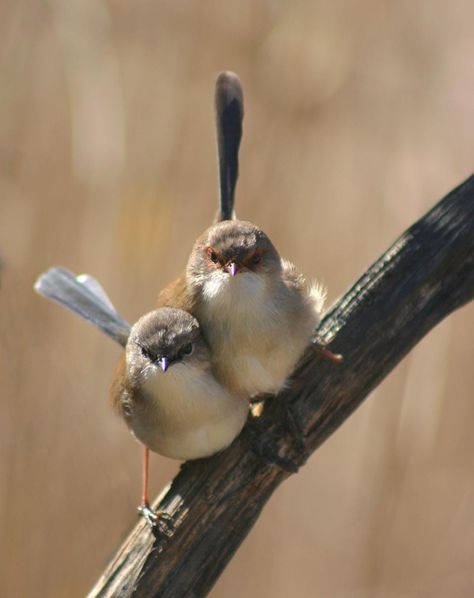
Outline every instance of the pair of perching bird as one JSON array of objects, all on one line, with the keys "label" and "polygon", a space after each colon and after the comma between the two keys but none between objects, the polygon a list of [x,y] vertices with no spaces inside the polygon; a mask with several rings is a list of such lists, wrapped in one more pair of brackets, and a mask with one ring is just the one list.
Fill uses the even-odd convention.
[{"label": "pair of perching bird", "polygon": [[112,402],[138,440],[144,444],[144,488],[140,510],[150,525],[156,521],[156,514],[150,509],[147,490],[149,449],[168,457],[184,460],[209,456],[227,447],[241,431],[249,413],[249,399],[258,395],[276,393],[283,385],[307,346],[311,345],[328,358],[337,361],[342,358],[314,342],[313,336],[322,314],[325,293],[320,286],[308,284],[295,266],[281,258],[267,235],[254,224],[234,219],[234,193],[238,175],[238,152],[242,133],[243,99],[240,81],[234,73],[224,72],[219,75],[216,84],[216,110],[220,189],[220,208],[216,223],[203,233],[195,243],[184,274],[160,293],[157,309],[141,317],[132,328],[120,317],[97,281],[89,276],[76,277],[62,268],[54,268],[39,278],[35,286],[37,291],[69,308],[100,328],[125,347],[125,353],[120,362],[111,387]]}]

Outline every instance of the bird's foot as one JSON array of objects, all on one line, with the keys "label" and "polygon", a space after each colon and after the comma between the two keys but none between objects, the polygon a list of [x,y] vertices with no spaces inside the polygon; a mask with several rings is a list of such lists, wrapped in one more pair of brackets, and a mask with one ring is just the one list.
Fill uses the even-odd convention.
[{"label": "bird's foot", "polygon": [[143,503],[137,509],[141,517],[143,517],[149,527],[156,537],[163,536],[171,537],[174,529],[174,525],[172,517],[164,511],[156,511],[152,509],[148,503]]},{"label": "bird's foot", "polygon": [[335,353],[328,349],[324,342],[323,342],[318,339],[314,339],[309,346],[312,351],[316,354],[321,356],[333,362],[340,363],[344,360],[343,355]]},{"label": "bird's foot", "polygon": [[158,513],[153,510],[147,502],[144,502],[137,508],[138,512],[144,519],[149,526],[149,527],[154,528],[158,521],[161,515],[160,511]]}]

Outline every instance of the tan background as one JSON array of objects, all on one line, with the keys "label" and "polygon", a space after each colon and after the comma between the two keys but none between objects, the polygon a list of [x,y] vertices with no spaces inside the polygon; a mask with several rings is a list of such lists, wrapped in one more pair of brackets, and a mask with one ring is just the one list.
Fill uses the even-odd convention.
[{"label": "tan background", "polygon": [[[120,349],[92,328],[31,292],[36,275],[54,263],[98,276],[125,317],[132,321],[152,307],[157,292],[182,269],[194,238],[210,223],[215,209],[217,188],[212,104],[214,79],[222,68],[239,72],[245,88],[246,113],[238,201],[238,215],[262,225],[285,256],[328,285],[330,302],[343,292],[403,230],[474,169],[474,6],[472,2],[415,1],[187,2],[180,0],[49,0],[20,0],[0,4],[0,249],[5,265],[0,288],[0,595],[7,597],[73,597],[85,594],[136,519],[135,510],[139,497],[141,451],[107,404],[107,388]],[[297,475],[279,490],[211,594],[215,597],[465,597],[474,595],[474,422],[473,309],[471,305],[455,314],[429,335]],[[152,463],[153,491],[157,492],[177,470],[177,463],[155,456]]]}]

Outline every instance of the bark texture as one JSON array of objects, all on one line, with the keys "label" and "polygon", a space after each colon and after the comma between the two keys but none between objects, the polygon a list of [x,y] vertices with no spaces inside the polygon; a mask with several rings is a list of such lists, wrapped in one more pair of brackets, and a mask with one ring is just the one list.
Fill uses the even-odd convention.
[{"label": "bark texture", "polygon": [[331,309],[322,322],[318,334],[335,351],[343,354],[344,362],[336,364],[315,355],[308,350],[291,378],[291,385],[275,399],[266,402],[262,416],[248,424],[238,439],[226,451],[209,459],[185,463],[176,477],[156,501],[155,508],[167,512],[170,521],[153,534],[143,522],[139,522],[91,592],[90,596],[185,597],[206,595],[254,524],[265,504],[277,487],[295,470],[332,434],[424,335],[446,316],[474,298],[474,175],[442,200],[430,211],[405,232]]}]

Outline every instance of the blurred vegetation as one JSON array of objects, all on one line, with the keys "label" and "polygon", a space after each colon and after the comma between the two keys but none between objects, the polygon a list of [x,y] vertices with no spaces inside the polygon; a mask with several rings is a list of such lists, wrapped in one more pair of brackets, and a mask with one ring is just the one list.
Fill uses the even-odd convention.
[{"label": "blurred vegetation", "polygon": [[[140,448],[107,405],[107,389],[120,348],[79,320],[32,293],[34,277],[54,263],[98,277],[124,316],[131,321],[153,306],[158,291],[183,268],[194,238],[211,222],[216,208],[217,187],[213,110],[213,82],[220,69],[236,70],[244,84],[246,111],[237,202],[238,215],[262,225],[285,256],[328,285],[330,301],[343,292],[402,230],[472,171],[474,160],[474,71],[472,67],[474,6],[469,2],[308,1],[210,2],[95,0],[22,0],[0,4],[0,253],[4,264],[0,292],[0,592],[1,596],[69,597],[85,595],[135,520],[140,488]],[[327,442],[303,470],[281,488],[213,591],[213,597],[437,597],[474,595],[473,358],[473,308],[469,305],[438,327],[408,357],[337,434]],[[178,463],[155,456],[152,462],[153,490],[161,489],[177,469]]]}]

